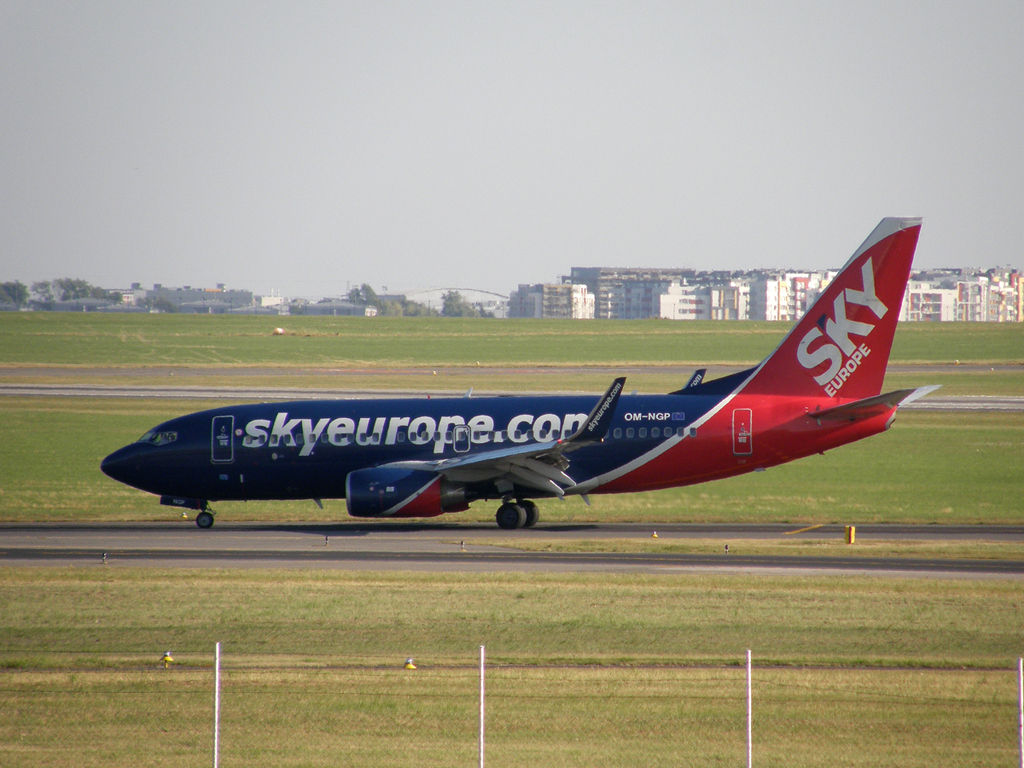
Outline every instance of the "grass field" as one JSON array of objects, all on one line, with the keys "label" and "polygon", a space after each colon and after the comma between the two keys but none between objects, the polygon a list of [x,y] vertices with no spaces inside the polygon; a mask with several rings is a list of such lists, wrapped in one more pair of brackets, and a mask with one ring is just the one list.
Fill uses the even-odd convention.
[{"label": "grass field", "polygon": [[[547,366],[505,371],[494,368],[420,368],[344,370],[221,368],[210,369],[169,367],[109,369],[53,367],[44,370],[34,366],[0,372],[0,382],[23,384],[79,384],[109,386],[173,387],[185,391],[195,387],[306,388],[337,391],[342,398],[349,391],[377,390],[383,394],[404,395],[432,392],[436,395],[461,396],[471,389],[476,396],[492,393],[522,393],[553,392],[601,394],[614,376],[608,369]],[[930,384],[941,385],[939,395],[992,396],[1024,396],[1024,368],[1004,366],[966,371],[948,367],[924,366],[888,372],[884,384],[885,390],[909,389]],[[627,376],[627,391],[654,394],[677,390],[687,381],[690,371],[665,371],[645,367],[614,369]],[[715,377],[741,369],[737,367],[712,366],[709,375]]]},{"label": "grass field", "polygon": [[[488,671],[487,765],[507,766],[744,765],[745,756],[744,673],[735,669],[588,669],[562,667],[524,670],[501,668]],[[1011,672],[756,670],[754,752],[757,766],[990,766],[1015,764],[1015,675]],[[473,669],[442,667],[407,673],[397,668],[227,670],[222,683],[221,765],[451,766],[476,764],[477,677]],[[0,674],[9,715],[0,726],[0,750],[5,766],[156,766],[203,765],[211,753],[211,674],[191,670]]]},{"label": "grass field", "polygon": [[[745,758],[744,652],[754,650],[754,761],[764,766],[984,766],[1017,764],[1016,659],[1024,649],[1024,591],[1019,580],[667,574],[442,574],[130,569],[99,565],[88,568],[0,568],[0,766],[171,766],[205,764],[211,751],[212,645],[221,640],[225,653],[222,765],[445,766],[476,763],[477,646],[488,648],[488,766],[742,765]],[[0,379],[74,382],[484,390],[603,390],[608,374],[562,370],[573,365],[752,364],[771,351],[788,328],[775,324],[584,323],[320,318],[243,318],[0,313]],[[876,438],[766,472],[711,484],[641,495],[593,496],[591,509],[576,500],[542,505],[545,520],[839,522],[1024,523],[1024,414],[901,413],[893,429]],[[99,459],[164,419],[225,402],[5,397],[0,399],[0,520],[167,520],[178,513],[100,474]],[[892,388],[940,382],[949,394],[1024,394],[1024,334],[1012,326],[901,325],[892,359],[921,369],[889,375]],[[344,501],[327,501],[322,512],[310,503],[217,504],[222,519],[344,521]],[[1020,559],[1012,545],[899,544],[885,554]],[[603,542],[604,548],[720,548],[721,542],[645,542]],[[666,391],[682,383],[654,369],[629,380],[642,391]],[[748,544],[784,553],[837,550],[835,543]],[[494,506],[479,504],[451,519],[492,520]],[[170,648],[177,662],[168,671],[158,668],[158,658]],[[539,373],[506,375],[500,369],[535,365]],[[960,360],[971,371],[932,367]],[[408,655],[421,667],[413,673],[400,668]]]},{"label": "grass field", "polygon": [[[435,366],[482,364],[508,366],[531,364],[669,364],[756,363],[772,351],[791,326],[787,323],[731,322],[608,321],[480,320],[426,318],[246,317],[186,315],[102,315],[94,313],[0,313],[0,363],[28,365],[137,366],[368,366],[384,368],[408,365]],[[904,323],[897,332],[892,357],[894,363],[1024,363],[1024,333],[1014,324],[964,323]],[[275,326],[285,329],[284,336],[272,336]]]},{"label": "grass field", "polygon": [[[97,566],[87,568],[0,570],[0,682],[6,713],[0,721],[0,758],[5,766],[179,765],[197,763],[210,753],[212,643],[222,641],[225,659],[222,753],[225,765],[471,765],[476,755],[477,645],[488,647],[488,765],[742,765],[745,731],[744,652],[755,650],[755,761],[767,765],[994,765],[1014,759],[1016,719],[1014,660],[1024,641],[1024,598],[1017,582],[674,575],[658,576],[589,575],[361,574],[322,572],[136,570]],[[158,658],[171,648],[175,666],[160,670]],[[418,661],[415,673],[400,668],[408,655]]]},{"label": "grass field", "polygon": [[[0,313],[0,381],[26,383],[73,383],[187,387],[196,386],[296,387],[450,392],[603,391],[611,378],[608,366],[628,375],[628,387],[646,393],[667,392],[681,387],[688,375],[667,366],[710,367],[712,377],[756,362],[772,351],[789,328],[786,323],[505,321],[426,318],[290,318],[40,313]],[[1011,324],[903,324],[897,333],[892,362],[905,367],[888,375],[885,386],[891,390],[940,383],[945,395],[1024,395],[1024,333]],[[287,328],[284,337],[270,333],[279,324]]]},{"label": "grass field", "polygon": [[504,574],[366,574],[329,571],[247,571],[127,569],[97,566],[83,569],[0,569],[0,660],[7,667],[54,665],[75,668],[152,665],[168,647],[182,664],[208,663],[213,640],[225,642],[234,659],[247,659],[256,666],[273,659],[311,660],[336,666],[358,661],[384,663],[414,655],[426,665],[464,653],[471,658],[482,643],[495,663],[640,664],[735,663],[750,646],[763,664],[845,665],[1006,668],[1024,645],[1024,592],[1016,580],[958,580],[696,575]]},{"label": "grass field", "polygon": [[[737,669],[556,668],[492,669],[487,672],[487,766],[709,766],[746,764],[744,672]],[[754,675],[754,765],[806,768],[841,765],[907,767],[1016,765],[1016,675],[1011,671],[757,670]],[[471,667],[422,667],[413,674],[392,668],[227,670],[222,674],[221,765],[328,766],[444,766],[477,764],[477,675]],[[209,764],[212,741],[212,674],[207,670],[136,670],[132,671],[1,673],[6,715],[0,726],[0,756],[8,768],[103,766],[172,766]]]}]

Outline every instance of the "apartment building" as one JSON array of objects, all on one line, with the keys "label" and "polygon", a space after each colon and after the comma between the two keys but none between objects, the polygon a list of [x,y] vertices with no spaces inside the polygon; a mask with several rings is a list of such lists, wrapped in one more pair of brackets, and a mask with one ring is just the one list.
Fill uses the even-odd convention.
[{"label": "apartment building", "polygon": [[594,319],[595,314],[595,301],[587,286],[583,284],[561,283],[557,284],[520,284],[518,289],[512,292],[509,299],[509,317],[518,318]]},{"label": "apartment building", "polygon": [[996,268],[985,271],[966,269],[949,269],[915,273],[907,288],[899,319],[908,321],[1005,322],[1024,322],[1024,277],[1016,269]]},{"label": "apartment building", "polygon": [[660,316],[660,296],[666,293],[673,282],[682,284],[693,280],[697,271],[690,269],[572,267],[567,282],[586,285],[595,300],[595,317],[602,319],[645,319]]}]

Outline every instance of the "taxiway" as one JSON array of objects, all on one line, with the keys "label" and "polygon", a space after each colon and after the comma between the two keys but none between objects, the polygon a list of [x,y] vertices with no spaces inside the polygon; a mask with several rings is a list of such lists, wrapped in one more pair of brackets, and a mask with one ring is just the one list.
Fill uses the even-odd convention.
[{"label": "taxiway", "polygon": [[[561,543],[607,539],[649,541],[654,531],[649,524],[542,523],[532,530],[504,531],[485,523],[410,523],[264,524],[220,522],[212,529],[203,532],[186,520],[180,523],[0,524],[0,564],[18,566],[41,565],[221,568],[333,568],[361,570],[588,572],[633,572],[662,573],[725,570],[804,573],[808,572],[1024,578],[1024,560],[979,560],[876,557],[854,554],[810,556],[776,556],[745,554],[744,541],[842,538],[843,526],[829,525],[804,529],[791,525],[662,524],[655,527],[660,543],[692,539],[712,539],[731,542],[730,552],[712,555],[681,552],[570,552],[518,550],[514,545],[519,540],[541,540]],[[867,525],[856,528],[860,542],[886,540],[981,541],[1024,542],[1024,526],[905,526]]]}]

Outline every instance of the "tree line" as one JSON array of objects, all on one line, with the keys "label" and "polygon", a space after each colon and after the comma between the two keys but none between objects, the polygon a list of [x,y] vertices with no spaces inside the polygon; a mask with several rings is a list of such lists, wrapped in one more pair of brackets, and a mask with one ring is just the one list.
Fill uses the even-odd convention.
[{"label": "tree line", "polygon": [[369,285],[364,283],[358,288],[352,288],[346,298],[354,304],[359,304],[377,307],[379,315],[391,316],[493,317],[492,313],[485,312],[480,305],[474,305],[466,300],[458,291],[447,291],[442,296],[442,306],[440,312],[420,302],[411,301],[404,296],[383,299]]},{"label": "tree line", "polygon": [[[23,307],[33,302],[43,309],[49,309],[59,302],[88,298],[108,301],[115,304],[123,303],[123,296],[120,292],[107,290],[77,278],[62,278],[57,280],[33,282],[30,288],[18,281],[0,283],[0,303]],[[347,299],[352,303],[377,307],[379,315],[414,317],[424,316],[465,317],[493,317],[492,313],[485,312],[480,304],[475,305],[466,300],[458,291],[447,291],[442,296],[442,305],[440,311],[420,302],[409,300],[405,296],[382,298],[367,283],[348,292]],[[157,298],[143,304],[168,312],[174,312],[179,309],[171,302],[162,298]]]},{"label": "tree line", "polygon": [[40,281],[32,283],[31,288],[18,281],[0,283],[0,303],[23,307],[33,301],[45,308],[50,307],[59,302],[90,298],[120,304],[123,300],[122,294],[116,291],[111,291],[92,285],[84,280],[73,278],[62,278],[51,281]]}]

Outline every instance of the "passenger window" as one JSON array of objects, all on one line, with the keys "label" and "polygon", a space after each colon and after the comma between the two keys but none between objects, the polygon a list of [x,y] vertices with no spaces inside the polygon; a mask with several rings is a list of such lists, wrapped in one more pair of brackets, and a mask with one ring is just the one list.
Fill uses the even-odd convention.
[{"label": "passenger window", "polygon": [[633,438],[634,436],[634,429],[632,428],[627,428],[626,431],[626,437],[629,438]]},{"label": "passenger window", "polygon": [[660,437],[660,429],[656,427],[654,427],[651,431],[651,437],[656,438]]},{"label": "passenger window", "polygon": [[613,437],[619,440],[622,436],[622,432],[621,428],[615,428],[613,431]]},{"label": "passenger window", "polygon": [[641,438],[646,438],[647,436],[647,429],[645,428],[640,428],[638,432],[638,437]]},{"label": "passenger window", "polygon": [[406,441],[406,432],[404,428],[397,430],[397,442],[402,443]]}]

